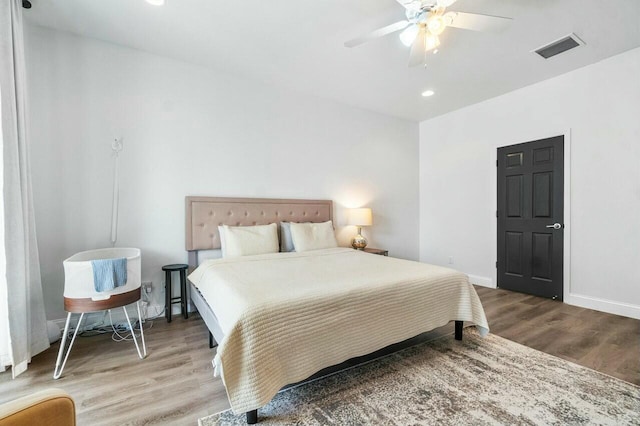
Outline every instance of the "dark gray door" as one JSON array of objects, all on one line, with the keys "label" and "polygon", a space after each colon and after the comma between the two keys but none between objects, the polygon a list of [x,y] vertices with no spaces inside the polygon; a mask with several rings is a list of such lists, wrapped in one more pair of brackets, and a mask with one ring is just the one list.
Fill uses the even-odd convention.
[{"label": "dark gray door", "polygon": [[563,148],[564,136],[559,136],[536,141],[498,148],[497,164],[498,174],[498,199],[497,222],[498,238],[497,287],[560,300],[563,298],[563,195],[564,183],[563,176],[564,152]]}]

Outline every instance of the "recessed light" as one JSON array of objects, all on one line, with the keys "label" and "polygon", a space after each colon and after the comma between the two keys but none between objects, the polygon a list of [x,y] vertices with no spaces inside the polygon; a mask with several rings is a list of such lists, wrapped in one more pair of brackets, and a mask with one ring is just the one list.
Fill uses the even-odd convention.
[{"label": "recessed light", "polygon": [[423,92],[422,91],[422,96],[425,97],[430,97],[430,96],[434,95],[435,92],[432,90],[427,90]]},{"label": "recessed light", "polygon": [[433,52],[433,54],[437,54],[439,50],[438,49],[434,49]]},{"label": "recessed light", "polygon": [[161,6],[165,4],[165,0],[146,0],[146,2],[152,5],[157,6]]}]

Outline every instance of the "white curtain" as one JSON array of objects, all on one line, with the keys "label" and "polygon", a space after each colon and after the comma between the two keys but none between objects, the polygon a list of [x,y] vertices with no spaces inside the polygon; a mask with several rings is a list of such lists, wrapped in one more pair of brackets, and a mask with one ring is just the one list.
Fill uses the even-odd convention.
[{"label": "white curtain", "polygon": [[28,156],[26,122],[26,103],[24,50],[21,0],[0,0],[0,50],[1,146],[1,178],[3,201],[0,210],[0,219],[2,242],[0,246],[0,337],[0,356],[3,365],[11,365],[13,378],[24,371],[33,356],[49,347],[37,248]]}]

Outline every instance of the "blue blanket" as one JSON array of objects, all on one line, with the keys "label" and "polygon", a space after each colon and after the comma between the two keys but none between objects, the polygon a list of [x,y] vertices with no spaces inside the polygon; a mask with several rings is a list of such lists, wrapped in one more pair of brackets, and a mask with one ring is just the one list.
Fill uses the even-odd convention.
[{"label": "blue blanket", "polygon": [[109,291],[126,284],[127,280],[127,258],[118,258],[116,259],[104,259],[91,261],[93,271],[94,287],[97,292],[102,292]]}]

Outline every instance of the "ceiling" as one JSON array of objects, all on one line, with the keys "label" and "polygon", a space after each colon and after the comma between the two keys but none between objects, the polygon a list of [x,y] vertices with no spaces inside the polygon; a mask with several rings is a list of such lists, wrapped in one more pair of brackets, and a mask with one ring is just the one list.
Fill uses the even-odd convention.
[{"label": "ceiling", "polygon": [[[33,7],[23,13],[29,22],[178,59],[296,91],[329,99],[389,115],[420,121],[532,84],[640,46],[640,0],[459,0],[448,9],[514,18],[511,27],[502,33],[482,33],[450,28],[443,33],[438,54],[429,56],[427,67],[407,68],[409,51],[394,34],[351,49],[342,46],[345,41],[382,26],[404,19],[404,9],[394,0],[170,0],[163,6],[157,7],[140,0],[31,0]],[[530,51],[572,32],[576,34],[587,44],[545,61]],[[424,98],[420,94],[427,89],[435,90],[435,96]]]}]

